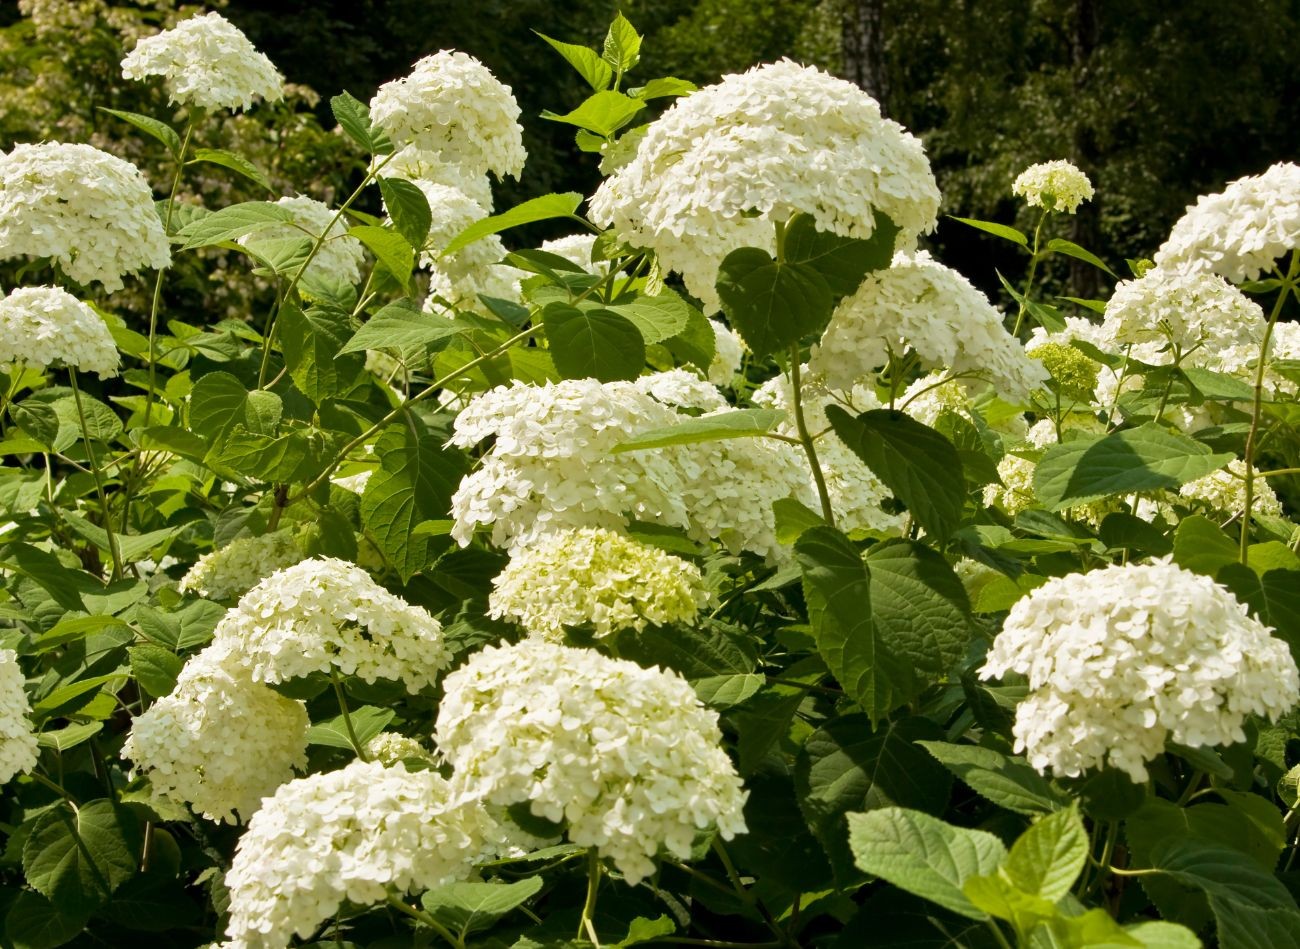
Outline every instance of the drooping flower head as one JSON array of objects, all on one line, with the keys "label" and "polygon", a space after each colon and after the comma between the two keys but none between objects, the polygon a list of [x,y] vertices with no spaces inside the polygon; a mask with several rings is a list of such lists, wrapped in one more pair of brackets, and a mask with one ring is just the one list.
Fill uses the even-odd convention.
[{"label": "drooping flower head", "polygon": [[225,644],[212,644],[190,659],[182,669],[175,690],[135,718],[121,754],[148,776],[155,795],[189,807],[209,820],[231,822],[248,819],[258,808],[262,798],[293,778],[295,770],[306,767],[306,734],[309,722],[303,703],[285,698],[267,686],[250,681]]},{"label": "drooping flower head", "polygon": [[1167,269],[1205,269],[1234,282],[1257,279],[1261,273],[1272,270],[1279,257],[1300,246],[1300,166],[1290,162],[1275,164],[1261,175],[1244,177],[1231,183],[1221,192],[1200,197],[1175,224],[1168,238],[1155,256],[1156,266]]},{"label": "drooping flower head", "polygon": [[501,574],[495,578],[489,602],[490,616],[517,622],[530,633],[561,641],[566,626],[590,625],[599,637],[624,629],[643,630],[647,625],[694,624],[698,610],[709,601],[698,566],[678,557],[615,532],[599,528],[584,528],[553,533],[517,550]]},{"label": "drooping flower head", "polygon": [[478,802],[461,800],[447,782],[432,770],[409,772],[401,765],[357,761],[340,770],[306,777],[282,785],[254,816],[240,842],[225,882],[230,892],[230,918],[226,932],[230,949],[285,949],[296,935],[305,939],[336,913],[345,901],[361,906],[383,902],[390,892],[429,889],[466,879],[479,858],[492,855],[493,823]]},{"label": "drooping flower head", "polygon": [[849,389],[886,365],[891,354],[901,356],[910,346],[925,368],[943,367],[984,379],[1011,402],[1022,400],[1048,378],[1042,366],[1028,358],[1022,345],[1004,329],[1001,314],[962,274],[933,260],[927,252],[896,255],[891,268],[868,275],[857,291],[839,304],[821,341],[812,350],[808,368],[831,388]]},{"label": "drooping flower head", "polygon": [[16,288],[0,302],[0,370],[7,372],[16,365],[39,370],[58,365],[85,372],[96,372],[102,379],[116,375],[120,366],[120,358],[112,336],[105,324],[91,308],[60,288],[54,287]]},{"label": "drooping flower head", "polygon": [[333,670],[372,682],[383,679],[402,682],[411,694],[433,684],[451,659],[440,625],[426,610],[408,603],[375,583],[362,568],[335,558],[313,558],[275,572],[249,591],[215,628],[213,642],[229,648],[235,660],[256,682],[275,683]]},{"label": "drooping flower head", "polygon": [[171,29],[141,39],[122,61],[122,73],[125,78],[138,80],[161,75],[170,100],[175,103],[196,106],[210,110],[248,110],[255,100],[277,101],[283,98],[283,78],[268,58],[257,50],[241,31],[217,12],[189,18]]},{"label": "drooping flower head", "polygon": [[1217,582],[1163,560],[1143,565],[1131,564],[1053,578],[1014,604],[980,674],[987,679],[1011,671],[1027,676],[1029,693],[1017,708],[1013,731],[1017,747],[1037,770],[1070,777],[1107,764],[1126,772],[1136,783],[1147,780],[1146,763],[1162,753],[1167,740],[1193,747],[1227,745],[1245,740],[1242,725],[1251,714],[1277,718],[1300,701],[1300,674],[1287,646]]},{"label": "drooping flower head", "polygon": [[24,255],[55,260],[70,278],[84,285],[96,280],[109,292],[122,289],[122,276],[144,268],[162,268],[170,262],[170,250],[148,183],[135,165],[86,144],[44,143],[33,145],[16,145],[8,154],[0,155],[0,256],[11,258]]},{"label": "drooping flower head", "polygon": [[612,227],[622,242],[654,250],[665,268],[681,273],[688,290],[713,311],[719,306],[715,283],[720,263],[732,250],[747,246],[772,248],[775,226],[801,211],[813,215],[818,230],[859,238],[872,235],[878,210],[901,229],[897,246],[911,249],[919,235],[934,228],[940,195],[920,142],[896,123],[882,117],[878,103],[853,84],[786,59],[731,76],[676,101],[648,130],[634,157],[604,182],[589,204],[593,221]]},{"label": "drooping flower head", "polygon": [[336,212],[327,205],[310,197],[300,195],[280,198],[274,203],[291,211],[296,222],[265,227],[253,234],[238,238],[237,243],[253,249],[276,242],[292,239],[314,241],[325,233],[326,237],[308,265],[306,274],[341,278],[351,284],[358,283],[365,255],[362,243],[347,233],[348,228],[343,218],[335,220]]},{"label": "drooping flower head", "polygon": [[441,752],[466,790],[499,807],[527,803],[534,815],[565,824],[567,836],[575,845],[594,847],[634,884],[655,872],[653,858],[662,851],[687,860],[696,836],[716,828],[725,840],[745,830],[741,782],[721,745],[716,713],[703,707],[688,683],[677,674],[608,658],[592,650],[576,649],[530,637],[517,645],[482,649],[447,678],[434,736]]},{"label": "drooping flower head", "polygon": [[25,689],[25,676],[13,649],[0,649],[0,785],[7,783],[17,774],[29,772],[38,761],[38,744],[30,717],[31,710]]},{"label": "drooping flower head", "polygon": [[268,575],[303,560],[305,555],[289,531],[282,530],[262,535],[236,538],[225,546],[204,554],[192,566],[179,583],[179,590],[214,600],[227,600],[240,597]]},{"label": "drooping flower head", "polygon": [[444,50],[419,60],[407,77],[383,84],[369,103],[372,122],[385,131],[397,146],[411,145],[439,156],[442,160],[463,166],[469,173],[520,176],[526,157],[519,121],[520,109],[508,86],[501,83],[480,61],[460,51]]},{"label": "drooping flower head", "polygon": [[1030,206],[1073,214],[1081,203],[1092,198],[1094,194],[1093,186],[1087,175],[1069,161],[1057,160],[1030,166],[1017,177],[1012,187],[1013,194],[1024,198]]}]

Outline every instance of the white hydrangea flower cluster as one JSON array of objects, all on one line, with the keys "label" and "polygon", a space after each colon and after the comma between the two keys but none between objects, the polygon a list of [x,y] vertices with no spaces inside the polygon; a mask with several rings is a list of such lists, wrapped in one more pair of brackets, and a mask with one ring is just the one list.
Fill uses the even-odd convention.
[{"label": "white hydrangea flower cluster", "polygon": [[90,307],[59,287],[28,287],[15,289],[0,302],[0,371],[7,372],[16,365],[41,370],[57,364],[85,372],[96,372],[101,379],[117,375],[120,367],[120,357],[112,336],[106,325]]},{"label": "white hydrangea flower cluster", "polygon": [[491,183],[486,173],[473,173],[461,165],[444,160],[435,152],[408,146],[400,149],[390,156],[377,158],[372,163],[372,171],[378,170],[379,163],[383,161],[383,167],[379,172],[382,177],[397,178],[416,183],[424,182],[454,188],[484,209],[491,210],[494,205]]},{"label": "white hydrangea flower cluster", "polygon": [[166,267],[171,259],[169,243],[155,209],[151,188],[139,170],[130,163],[86,144],[43,143],[34,145],[20,144],[0,157],[0,255],[7,258],[24,255],[55,260],[70,278],[84,285],[97,280],[109,293],[123,288],[122,275],[146,268]]},{"label": "white hydrangea flower cluster", "polygon": [[[1171,344],[1184,353],[1190,353],[1187,363],[1225,371],[1236,371],[1240,367],[1223,363],[1225,356],[1237,352],[1258,352],[1267,322],[1262,309],[1237,289],[1215,274],[1205,271],[1177,271],[1152,268],[1139,279],[1120,282],[1108,303],[1100,331],[1104,339],[1113,340],[1117,347],[1154,345],[1162,347]],[[1160,364],[1173,362],[1171,353],[1161,354]]]},{"label": "white hydrangea flower cluster", "polygon": [[688,561],[603,527],[558,531],[516,550],[503,572],[494,579],[488,615],[520,624],[528,633],[563,642],[565,627],[591,625],[598,637],[624,629],[643,630],[647,625],[694,624],[698,612],[710,599],[699,568]]},{"label": "white hydrangea flower cluster", "polygon": [[[838,525],[845,530],[860,529],[890,533],[900,532],[906,520],[905,515],[885,511],[881,504],[893,497],[889,490],[862,460],[829,428],[826,407],[834,403],[852,412],[858,413],[882,407],[876,394],[859,385],[839,399],[821,387],[806,383],[803,387],[803,409],[807,426],[813,432],[828,431],[816,443],[818,459]],[[783,411],[786,417],[774,430],[778,433],[797,438],[797,426],[794,418],[791,383],[783,374],[769,380],[753,394],[754,404]],[[817,507],[815,483],[809,469],[806,480],[806,494],[798,499]]]},{"label": "white hydrangea flower cluster", "polygon": [[742,365],[745,348],[740,338],[719,320],[711,319],[710,324],[713,328],[715,340],[715,355],[708,368],[708,381],[719,386],[727,386],[733,382]]},{"label": "white hydrangea flower cluster", "polygon": [[679,414],[634,383],[582,379],[537,386],[517,382],[476,396],[456,418],[451,443],[467,449],[494,435],[496,441],[478,468],[464,478],[452,499],[453,537],[464,546],[478,525],[491,525],[493,544],[513,550],[557,529],[585,527],[622,528],[629,514],[639,519],[688,527],[687,512],[681,501],[681,480],[668,453],[650,450],[614,455],[611,451],[634,433],[675,424]]},{"label": "white hydrangea flower cluster", "polygon": [[323,234],[328,235],[309,263],[306,273],[313,276],[336,277],[353,284],[359,283],[361,270],[365,257],[364,247],[359,240],[348,235],[345,219],[334,220],[336,212],[327,205],[310,197],[300,195],[280,198],[275,203],[290,210],[296,219],[296,224],[273,225],[236,239],[240,245],[255,250],[260,245],[294,239],[317,239]]},{"label": "white hydrangea flower cluster", "polygon": [[290,531],[281,530],[262,535],[239,537],[224,546],[202,555],[187,572],[178,585],[179,590],[214,600],[228,600],[240,597],[272,573],[300,562],[306,555],[296,543]]},{"label": "white hydrangea flower cluster", "polygon": [[632,383],[641,391],[652,396],[662,403],[678,409],[697,409],[708,412],[731,407],[714,383],[700,378],[692,369],[677,368],[640,377]]},{"label": "white hydrangea flower cluster", "polygon": [[654,872],[653,858],[663,850],[687,860],[697,835],[715,828],[725,840],[746,830],[743,812],[746,793],[721,743],[717,714],[702,705],[687,682],[674,672],[643,668],[631,662],[606,658],[598,653],[529,638],[516,645],[482,649],[447,678],[435,730],[436,743],[466,789],[501,807],[527,802],[535,815],[567,825],[567,837],[577,845],[596,848],[634,885]]},{"label": "white hydrangea flower cluster", "polygon": [[188,806],[207,819],[232,823],[250,818],[262,801],[306,765],[306,734],[309,722],[303,703],[285,698],[266,685],[252,682],[230,652],[239,644],[212,644],[189,660],[180,673],[175,690],[135,718],[121,754],[148,775],[154,793],[164,799]]},{"label": "white hydrangea flower cluster", "polygon": [[492,853],[493,822],[477,802],[464,800],[433,770],[409,772],[404,767],[357,761],[340,770],[306,777],[282,785],[254,816],[241,839],[225,881],[230,892],[229,949],[285,949],[296,935],[306,939],[347,901],[362,906],[383,902],[389,893],[432,888],[463,880],[470,875],[475,861]]},{"label": "white hydrangea flower cluster", "polygon": [[283,96],[283,78],[268,58],[257,50],[241,31],[217,12],[189,18],[171,29],[141,39],[121,63],[123,77],[140,81],[150,76],[161,76],[172,103],[197,106],[209,110],[247,110],[257,98],[278,102]]},{"label": "white hydrangea flower cluster", "polygon": [[926,251],[896,255],[889,269],[868,275],[855,294],[840,302],[820,342],[813,348],[809,362],[810,371],[831,388],[848,389],[888,363],[890,354],[901,355],[911,346],[925,368],[948,367],[956,372],[981,376],[1010,401],[1021,401],[1049,378],[1041,364],[1029,359],[1022,345],[1004,329],[1001,313],[962,274],[933,260]]},{"label": "white hydrangea flower cluster", "polygon": [[1066,213],[1075,213],[1079,205],[1094,196],[1094,188],[1087,175],[1069,161],[1057,160],[1030,166],[1017,177],[1012,186],[1012,193],[1025,199],[1030,206]]},{"label": "white hydrangea flower cluster", "polygon": [[214,630],[214,644],[225,644],[254,681],[271,684],[332,670],[371,682],[380,679],[402,682],[411,694],[432,685],[452,659],[439,622],[423,609],[410,604],[381,587],[359,566],[334,558],[312,558],[272,573],[241,598]]},{"label": "white hydrangea flower cluster", "polygon": [[370,102],[371,120],[399,146],[411,145],[435,155],[449,163],[461,165],[471,174],[521,175],[526,158],[519,121],[520,109],[509,87],[501,83],[484,65],[464,52],[444,50],[419,60],[407,77],[383,84]]},{"label": "white hydrangea flower cluster", "polygon": [[364,494],[365,488],[376,469],[371,467],[352,474],[339,477],[332,478],[331,483],[343,489],[359,495]]},{"label": "white hydrangea flower cluster", "polygon": [[407,759],[423,760],[434,764],[434,756],[417,739],[394,732],[381,732],[367,743],[366,750],[369,758],[391,766],[400,764]]},{"label": "white hydrangea flower cluster", "polygon": [[[1184,484],[1179,488],[1179,494],[1182,499],[1201,505],[1213,512],[1224,515],[1238,515],[1245,509],[1245,462],[1235,458],[1227,466],[1204,477]],[[1282,503],[1272,488],[1263,478],[1256,478],[1254,482],[1252,508],[1253,515],[1281,517],[1283,513]]]},{"label": "white hydrangea flower cluster", "polygon": [[1143,565],[1131,564],[1053,578],[1014,604],[980,674],[989,679],[1012,671],[1028,677],[1029,695],[1018,705],[1013,730],[1017,747],[1038,771],[1073,777],[1106,763],[1127,773],[1136,782],[1147,781],[1146,763],[1161,754],[1167,740],[1193,747],[1227,745],[1246,739],[1241,726],[1251,714],[1278,718],[1300,701],[1300,674],[1286,644],[1248,614],[1245,606],[1212,579],[1184,570],[1167,559]]},{"label": "white hydrangea flower cluster", "polygon": [[1156,266],[1166,269],[1206,269],[1234,282],[1257,279],[1261,273],[1272,271],[1279,257],[1300,246],[1300,166],[1288,162],[1276,164],[1260,175],[1243,177],[1231,183],[1221,192],[1200,197],[1175,224],[1169,236],[1155,256]]},{"label": "white hydrangea flower cluster", "polygon": [[11,649],[0,649],[0,785],[6,784],[18,774],[28,772],[36,765],[39,753],[37,740],[30,717],[31,708],[25,689],[25,676],[15,651]]},{"label": "white hydrangea flower cluster", "polygon": [[593,221],[613,228],[621,241],[655,251],[664,267],[681,274],[689,291],[712,313],[720,306],[715,287],[719,265],[730,251],[747,246],[773,248],[774,225],[802,211],[814,216],[818,230],[861,239],[872,235],[878,210],[900,227],[898,247],[913,248],[918,236],[934,228],[940,195],[921,143],[896,123],[882,117],[878,103],[853,84],[788,60],[758,66],[681,98],[651,124],[633,159],[605,180],[589,204]]},{"label": "white hydrangea flower cluster", "polygon": [[509,299],[518,297],[517,280],[523,273],[516,268],[497,266],[507,253],[498,235],[489,235],[448,256],[441,256],[441,251],[466,227],[490,214],[489,206],[484,207],[464,192],[449,185],[418,179],[412,182],[425,194],[432,212],[432,222],[420,264],[435,271],[437,287],[430,287],[455,306],[461,302],[476,303],[478,293]]}]

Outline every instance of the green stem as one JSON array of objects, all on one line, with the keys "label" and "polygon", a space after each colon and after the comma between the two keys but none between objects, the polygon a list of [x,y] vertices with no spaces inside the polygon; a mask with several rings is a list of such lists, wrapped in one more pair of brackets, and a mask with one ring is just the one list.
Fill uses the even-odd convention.
[{"label": "green stem", "polygon": [[84,412],[80,389],[76,379],[76,371],[70,368],[69,373],[75,404],[85,446],[90,469],[94,480],[101,508],[103,524],[113,564],[112,580],[117,580],[123,575],[123,566],[115,532],[113,530],[107,498]]},{"label": "green stem", "polygon": [[348,705],[344,691],[336,670],[331,667],[330,674],[332,684],[348,736],[357,756],[361,761],[366,762],[370,760],[358,737],[352,722]]},{"label": "green stem", "polygon": [[28,774],[33,780],[55,792],[71,806],[77,810],[77,803],[74,797],[68,791],[58,784],[36,771],[33,771]]},{"label": "green stem", "polygon": [[782,930],[765,906],[745,887],[721,840],[715,836],[712,842],[712,849],[721,862],[736,895],[746,904],[759,912],[768,928],[783,946],[798,946],[798,943]]},{"label": "green stem", "polygon": [[985,921],[988,927],[994,936],[997,942],[1002,949],[1013,949],[1001,929],[1001,928],[994,919],[990,918]]},{"label": "green stem", "polygon": [[[814,441],[809,432],[805,419],[802,402],[800,358],[799,347],[797,343],[790,346],[792,398],[797,432],[799,440],[808,459],[821,504],[823,517],[828,525],[834,526],[834,514],[824,476],[818,460]],[[778,240],[781,233],[778,229]]]},{"label": "green stem", "polygon": [[1043,226],[1050,212],[1045,208],[1040,215],[1034,234],[1031,260],[1028,269],[1026,281],[1013,330],[1012,335],[1018,338],[1019,334],[1027,308],[1027,304],[1033,285],[1040,256],[1040,239]]},{"label": "green stem", "polygon": [[1300,467],[1293,467],[1256,472],[1256,477],[1262,478],[1267,477],[1294,475],[1300,474]]},{"label": "green stem", "polygon": [[582,910],[578,928],[577,938],[581,939],[585,933],[592,945],[599,949],[600,943],[593,922],[602,870],[600,858],[596,848],[592,847],[588,850],[587,859],[588,882],[585,902]]},{"label": "green stem", "polygon": [[433,930],[451,945],[457,949],[465,949],[464,940],[457,936],[426,912],[411,907],[398,897],[391,895],[387,899],[388,905]]},{"label": "green stem", "polygon": [[1240,536],[1239,557],[1242,564],[1247,563],[1251,520],[1254,497],[1254,463],[1258,434],[1263,412],[1263,387],[1269,349],[1274,328],[1280,316],[1288,293],[1295,288],[1295,280],[1300,270],[1300,251],[1293,250],[1289,267],[1268,320],[1261,344],[1254,385],[1254,393],[1251,422],[1244,450],[1245,482],[1243,511]]}]

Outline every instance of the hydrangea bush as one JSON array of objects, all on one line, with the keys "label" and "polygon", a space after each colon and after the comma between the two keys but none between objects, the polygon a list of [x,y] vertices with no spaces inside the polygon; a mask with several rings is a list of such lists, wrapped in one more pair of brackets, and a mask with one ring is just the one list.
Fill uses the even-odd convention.
[{"label": "hydrangea bush", "polygon": [[[525,117],[510,90],[465,51],[437,51],[365,101],[340,89],[330,105],[357,176],[329,202],[271,186],[263,201],[203,202],[195,160],[271,185],[251,158],[203,144],[233,111],[258,116],[285,93],[276,67],[221,16],[207,13],[138,39],[120,65],[125,79],[160,84],[186,120],[118,111],[166,174],[153,181],[126,159],[77,141],[19,143],[0,156],[0,253],[22,279],[0,298],[0,581],[0,773],[5,833],[0,945],[36,949],[68,945],[561,949],[574,946],[1268,948],[1295,944],[1300,771],[1299,334],[1293,321],[1300,264],[1300,170],[1282,163],[1199,200],[1151,258],[1109,263],[1053,231],[1095,193],[1085,170],[1057,158],[1006,184],[1038,213],[1032,235],[993,221],[958,219],[1025,252],[1025,269],[996,302],[922,246],[941,205],[923,145],[854,85],[786,60],[696,87],[640,69],[641,36],[620,14],[599,50],[547,39],[592,88],[586,100]],[[564,122],[604,179],[592,195],[550,194],[497,210],[492,181],[528,174],[520,121]],[[168,282],[220,258],[265,306],[234,317],[167,308]],[[1105,299],[1048,298],[1035,277],[1054,254],[1086,261],[1115,283]],[[517,239],[521,224],[554,229],[536,248]]]}]

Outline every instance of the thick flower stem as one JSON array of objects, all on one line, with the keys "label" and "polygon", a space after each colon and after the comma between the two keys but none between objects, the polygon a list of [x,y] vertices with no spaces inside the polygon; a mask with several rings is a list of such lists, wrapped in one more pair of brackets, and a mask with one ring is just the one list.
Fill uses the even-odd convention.
[{"label": "thick flower stem", "polygon": [[370,760],[363,746],[359,740],[353,724],[345,694],[336,670],[331,667],[330,674],[332,684],[349,739],[357,756],[361,761],[366,762]]},{"label": "thick flower stem", "polygon": [[834,526],[834,516],[824,476],[818,460],[814,440],[809,431],[804,417],[801,384],[800,353],[798,344],[793,344],[790,349],[790,367],[793,403],[795,419],[799,440],[808,459],[821,504],[823,517],[828,525]]},{"label": "thick flower stem", "polygon": [[1268,363],[1268,356],[1273,330],[1280,316],[1288,294],[1295,289],[1295,281],[1300,269],[1300,251],[1292,250],[1290,264],[1269,317],[1261,343],[1254,384],[1254,394],[1251,421],[1244,449],[1245,482],[1243,512],[1240,531],[1239,556],[1240,562],[1246,564],[1248,557],[1251,517],[1254,498],[1254,461],[1263,410],[1263,385]]},{"label": "thick flower stem", "polygon": [[595,929],[593,920],[602,872],[602,866],[596,847],[588,849],[587,859],[588,883],[586,897],[580,918],[577,936],[580,940],[585,935],[596,949],[601,946]]},{"label": "thick flower stem", "polygon": [[427,913],[409,906],[405,901],[396,896],[390,895],[387,903],[393,908],[412,918],[418,923],[431,929],[456,949],[465,949],[465,942]]},{"label": "thick flower stem", "polygon": [[112,526],[110,512],[99,466],[94,450],[84,410],[80,389],[77,382],[75,370],[69,370],[69,376],[90,470],[94,480],[101,508],[103,524],[113,565],[112,580],[118,580],[123,574],[123,566],[115,532]]},{"label": "thick flower stem", "polygon": [[1012,332],[1013,336],[1018,338],[1027,309],[1027,303],[1032,290],[1040,257],[1040,240],[1043,226],[1050,212],[1045,208],[1041,213],[1035,229],[1031,254],[1032,254],[1017,316]]}]

